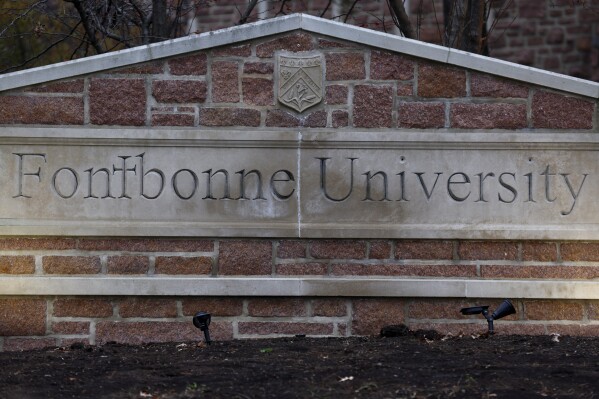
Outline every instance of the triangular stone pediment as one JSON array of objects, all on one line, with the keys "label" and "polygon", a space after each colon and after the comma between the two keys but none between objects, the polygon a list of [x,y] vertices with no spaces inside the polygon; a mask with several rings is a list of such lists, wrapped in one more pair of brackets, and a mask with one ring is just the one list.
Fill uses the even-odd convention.
[{"label": "triangular stone pediment", "polygon": [[248,24],[180,38],[86,58],[0,75],[0,92],[21,87],[46,83],[138,64],[241,43],[251,40],[260,40],[271,36],[300,31],[321,35],[400,54],[412,56],[452,66],[464,68],[514,80],[593,98],[599,98],[599,83],[588,81],[470,53],[367,29],[304,14],[294,14]]}]

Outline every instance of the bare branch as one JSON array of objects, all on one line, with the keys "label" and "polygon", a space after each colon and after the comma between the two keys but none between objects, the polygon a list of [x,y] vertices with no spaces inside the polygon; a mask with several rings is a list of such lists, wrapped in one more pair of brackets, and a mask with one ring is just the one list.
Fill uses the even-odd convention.
[{"label": "bare branch", "polygon": [[46,3],[47,0],[41,0],[28,7],[27,8],[24,12],[20,14],[14,19],[1,31],[0,32],[0,36],[2,36],[7,30],[13,26],[20,20],[25,17],[31,12],[35,9],[36,9],[38,5],[45,3]]},{"label": "bare branch", "polygon": [[251,13],[255,7],[258,1],[259,0],[251,0],[243,14],[240,19],[238,23],[238,25],[242,25],[246,23]]},{"label": "bare branch", "polygon": [[359,0],[354,0],[349,9],[345,17],[343,22],[346,23],[347,21],[347,20],[353,11],[354,8],[356,4]]},{"label": "bare branch", "polygon": [[394,22],[399,29],[403,36],[407,38],[414,39],[415,37],[412,25],[410,20],[406,12],[404,4],[402,0],[387,0],[387,3],[390,10]]},{"label": "bare branch", "polygon": [[72,3],[77,11],[83,24],[86,34],[91,44],[94,48],[98,54],[106,52],[96,37],[96,30],[92,24],[92,20],[94,17],[91,12],[85,9],[81,1],[79,0],[64,0]]},{"label": "bare branch", "polygon": [[167,18],[167,9],[166,0],[152,0],[152,36],[150,39],[151,42],[157,42],[166,39],[168,35]]},{"label": "bare branch", "polygon": [[280,15],[281,14],[285,15],[283,9],[285,6],[288,0],[282,0],[281,3],[281,5],[278,12],[277,11],[276,16]]},{"label": "bare branch", "polygon": [[323,10],[318,17],[323,18],[326,13],[330,7],[332,0],[328,0],[326,7]]},{"label": "bare branch", "polygon": [[22,67],[39,58],[46,53],[56,46],[72,37],[71,36],[80,24],[78,24],[71,30],[70,34],[52,43],[42,51],[26,60],[20,64],[10,67],[0,71],[0,73],[5,73],[14,70],[16,70]]}]

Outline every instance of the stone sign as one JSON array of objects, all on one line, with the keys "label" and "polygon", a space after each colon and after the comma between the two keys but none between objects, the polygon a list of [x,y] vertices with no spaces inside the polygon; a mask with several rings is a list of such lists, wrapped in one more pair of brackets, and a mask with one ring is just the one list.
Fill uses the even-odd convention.
[{"label": "stone sign", "polygon": [[197,132],[186,130],[131,129],[117,133],[107,129],[78,129],[10,128],[0,149],[2,196],[0,203],[1,233],[56,235],[166,235],[318,237],[360,237],[575,238],[584,230],[585,238],[599,236],[599,161],[598,144],[592,135],[578,134],[564,143],[559,134],[530,135],[506,134],[504,143],[489,139],[484,133],[445,134],[383,133],[304,132],[299,134],[271,132]]}]

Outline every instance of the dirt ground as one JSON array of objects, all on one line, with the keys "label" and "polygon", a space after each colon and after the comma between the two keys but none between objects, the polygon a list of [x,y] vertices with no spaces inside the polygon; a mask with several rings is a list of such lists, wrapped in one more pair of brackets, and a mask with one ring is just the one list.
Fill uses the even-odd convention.
[{"label": "dirt ground", "polygon": [[77,346],[24,352],[0,353],[0,398],[313,398],[588,398],[599,397],[599,337],[585,338],[546,336],[481,336],[441,337],[433,332],[411,332],[398,337],[338,338],[292,338],[214,342],[209,346],[196,343],[172,343],[135,346],[108,344],[102,347]]}]

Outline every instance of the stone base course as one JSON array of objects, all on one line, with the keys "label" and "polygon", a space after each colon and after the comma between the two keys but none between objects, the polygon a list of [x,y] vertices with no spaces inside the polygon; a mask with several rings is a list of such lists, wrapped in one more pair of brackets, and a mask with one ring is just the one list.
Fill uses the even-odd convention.
[{"label": "stone base course", "polygon": [[[38,297],[23,299],[4,297],[0,301],[0,314],[2,318],[0,345],[4,351],[21,350],[51,346],[68,346],[75,342],[94,345],[115,342],[134,344],[179,341],[200,341],[204,336],[192,324],[192,315],[201,310],[211,312],[213,318],[210,327],[211,335],[214,340],[293,336],[299,334],[318,337],[378,334],[382,326],[405,323],[412,329],[434,329],[443,334],[466,334],[485,333],[487,326],[485,320],[477,316],[464,317],[458,310],[464,306],[490,305],[490,309],[496,308],[502,300],[472,299],[341,298],[329,299],[272,297],[266,298],[212,297],[200,298],[171,297],[129,298],[125,297],[83,298]],[[545,335],[554,333],[580,336],[596,335],[599,331],[599,301],[591,300],[587,301],[511,300],[518,312],[495,323],[498,334],[522,334]]]},{"label": "stone base course", "polygon": [[[599,256],[599,245],[595,242],[480,241],[458,240],[376,240],[162,239],[158,238],[112,239],[60,239],[16,238],[3,240],[1,252],[19,255],[0,255],[0,266],[4,274],[20,273],[21,278],[48,276],[75,276],[93,272],[97,277],[171,275],[230,277],[260,276],[278,278],[305,276],[328,278],[360,276],[402,278],[421,277],[438,279],[503,279],[509,285],[511,279],[590,281],[599,277],[599,268],[595,261]],[[464,317],[458,312],[461,307],[488,304],[493,310],[504,299],[338,297],[182,296],[5,296],[0,297],[0,343],[3,350],[17,350],[74,343],[101,344],[112,341],[136,344],[144,342],[200,340],[202,334],[192,326],[191,318],[199,310],[211,312],[214,318],[211,328],[213,338],[217,340],[302,335],[315,336],[376,335],[384,325],[404,323],[413,329],[433,328],[443,333],[474,333],[486,331],[486,322],[480,317]],[[596,335],[599,331],[599,300],[560,300],[511,298],[518,313],[497,323],[499,333]],[[23,267],[20,260],[31,260],[37,265],[56,265],[51,267]]]}]

